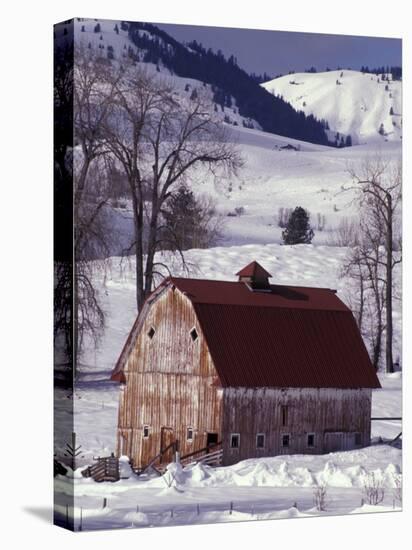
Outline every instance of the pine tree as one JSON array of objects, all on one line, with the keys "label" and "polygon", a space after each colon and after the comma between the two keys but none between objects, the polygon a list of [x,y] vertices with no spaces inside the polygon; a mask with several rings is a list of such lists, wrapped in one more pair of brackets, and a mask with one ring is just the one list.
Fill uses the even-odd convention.
[{"label": "pine tree", "polygon": [[95,27],[94,28],[94,32],[97,33],[101,32],[101,28],[100,23],[97,23]]},{"label": "pine tree", "polygon": [[394,111],[392,106],[391,106],[389,114],[392,116],[393,114],[394,116]]},{"label": "pine tree", "polygon": [[192,191],[182,184],[170,197],[167,201],[165,206],[162,210],[162,215],[165,223],[162,238],[166,249],[179,250],[184,250],[192,248],[206,248],[210,245],[215,244],[220,235],[215,208],[212,203],[203,201],[196,198]]},{"label": "pine tree", "polygon": [[351,135],[347,135],[346,139],[345,144],[347,147],[352,146],[352,140]]},{"label": "pine tree", "polygon": [[282,233],[282,238],[285,244],[289,245],[302,244],[310,244],[314,236],[314,232],[309,223],[309,214],[303,207],[296,207],[290,215],[285,229]]},{"label": "pine tree", "polygon": [[114,27],[114,32],[115,30],[116,34],[119,34],[119,29],[117,23],[116,23]]}]

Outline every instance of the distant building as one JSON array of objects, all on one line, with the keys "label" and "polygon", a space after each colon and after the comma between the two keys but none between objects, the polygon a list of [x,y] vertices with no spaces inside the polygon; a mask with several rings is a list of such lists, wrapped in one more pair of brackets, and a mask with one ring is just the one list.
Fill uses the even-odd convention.
[{"label": "distant building", "polygon": [[296,453],[316,454],[365,446],[370,443],[372,389],[381,387],[352,314],[331,289],[298,287],[269,284],[270,275],[255,261],[237,273],[239,279],[235,282],[189,279],[171,277],[162,282],[146,301],[130,333],[110,378],[121,383],[116,453],[129,456],[135,469],[142,469],[156,457],[154,464],[170,462],[178,441],[179,455],[198,457],[217,445],[221,445],[223,465],[231,464],[246,458]]}]

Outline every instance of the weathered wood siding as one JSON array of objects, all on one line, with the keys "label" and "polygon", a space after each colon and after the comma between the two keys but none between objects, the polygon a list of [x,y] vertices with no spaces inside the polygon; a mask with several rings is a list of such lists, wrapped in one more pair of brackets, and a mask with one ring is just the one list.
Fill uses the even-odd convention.
[{"label": "weathered wood siding", "polygon": [[[135,346],[130,354],[124,371],[126,383],[122,388],[120,396],[117,448],[117,455],[126,454],[132,459],[135,467],[143,467],[170,441],[178,439],[182,455],[205,447],[207,432],[218,433],[221,439],[221,412],[222,390],[217,387],[218,378],[208,351],[206,343],[191,303],[179,290],[168,287],[152,304],[143,322]],[[196,328],[198,335],[197,341],[193,341],[190,335],[191,328]],[[190,426],[193,430],[193,441],[187,441],[187,430]],[[149,437],[143,437],[143,426],[149,426]],[[147,335],[152,327],[156,331],[152,339]]]},{"label": "weathered wood siding", "polygon": [[[360,442],[358,446],[364,446],[370,444],[371,390],[365,389],[315,389],[225,388],[223,398],[223,464],[228,465],[247,458],[297,453],[319,454],[333,450],[355,448],[355,433],[360,433]],[[240,445],[237,450],[230,447],[230,435],[240,433]],[[256,437],[259,432],[265,434],[265,445],[263,449],[256,449]],[[282,434],[290,434],[290,447],[281,447]],[[307,435],[314,433],[314,448],[307,446]],[[282,409],[287,406],[287,424],[283,426]]]}]

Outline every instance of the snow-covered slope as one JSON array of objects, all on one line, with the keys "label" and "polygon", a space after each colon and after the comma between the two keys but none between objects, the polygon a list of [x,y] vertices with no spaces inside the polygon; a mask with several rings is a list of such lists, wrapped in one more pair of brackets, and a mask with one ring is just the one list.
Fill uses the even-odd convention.
[{"label": "snow-covered slope", "polygon": [[[378,75],[348,70],[314,73],[297,73],[280,77],[262,84],[264,88],[276,95],[280,95],[296,109],[301,110],[307,114],[312,114],[319,119],[325,119],[328,123],[332,136],[338,132],[345,135],[351,135],[353,144],[376,142],[401,139],[402,133],[401,90],[401,82],[382,80],[382,75]],[[378,131],[383,123],[383,135]]]},{"label": "snow-covered slope", "polygon": [[[261,128],[258,122],[248,117],[241,116],[235,98],[231,97],[232,107],[222,106],[213,101],[213,91],[211,85],[191,78],[179,76],[173,73],[159,61],[158,65],[143,61],[146,50],[140,49],[130,40],[128,32],[120,20],[76,18],[74,26],[75,42],[86,51],[90,50],[95,55],[109,60],[114,63],[121,63],[131,58],[135,59],[136,66],[142,66],[147,71],[152,71],[158,76],[172,84],[174,89],[183,97],[190,97],[193,92],[202,93],[212,104],[217,118],[234,126],[243,126],[244,122],[248,127],[259,129]],[[139,34],[151,36],[149,32],[140,29]],[[64,32],[64,28],[55,30],[61,34]]]}]

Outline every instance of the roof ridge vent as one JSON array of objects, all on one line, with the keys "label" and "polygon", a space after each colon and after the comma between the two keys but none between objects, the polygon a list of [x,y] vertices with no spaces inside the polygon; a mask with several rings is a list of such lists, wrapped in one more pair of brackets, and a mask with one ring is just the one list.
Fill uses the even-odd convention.
[{"label": "roof ridge vent", "polygon": [[253,261],[242,269],[236,274],[239,278],[238,281],[244,283],[251,291],[256,292],[271,292],[271,287],[269,282],[269,278],[273,276],[267,271],[257,262]]}]

